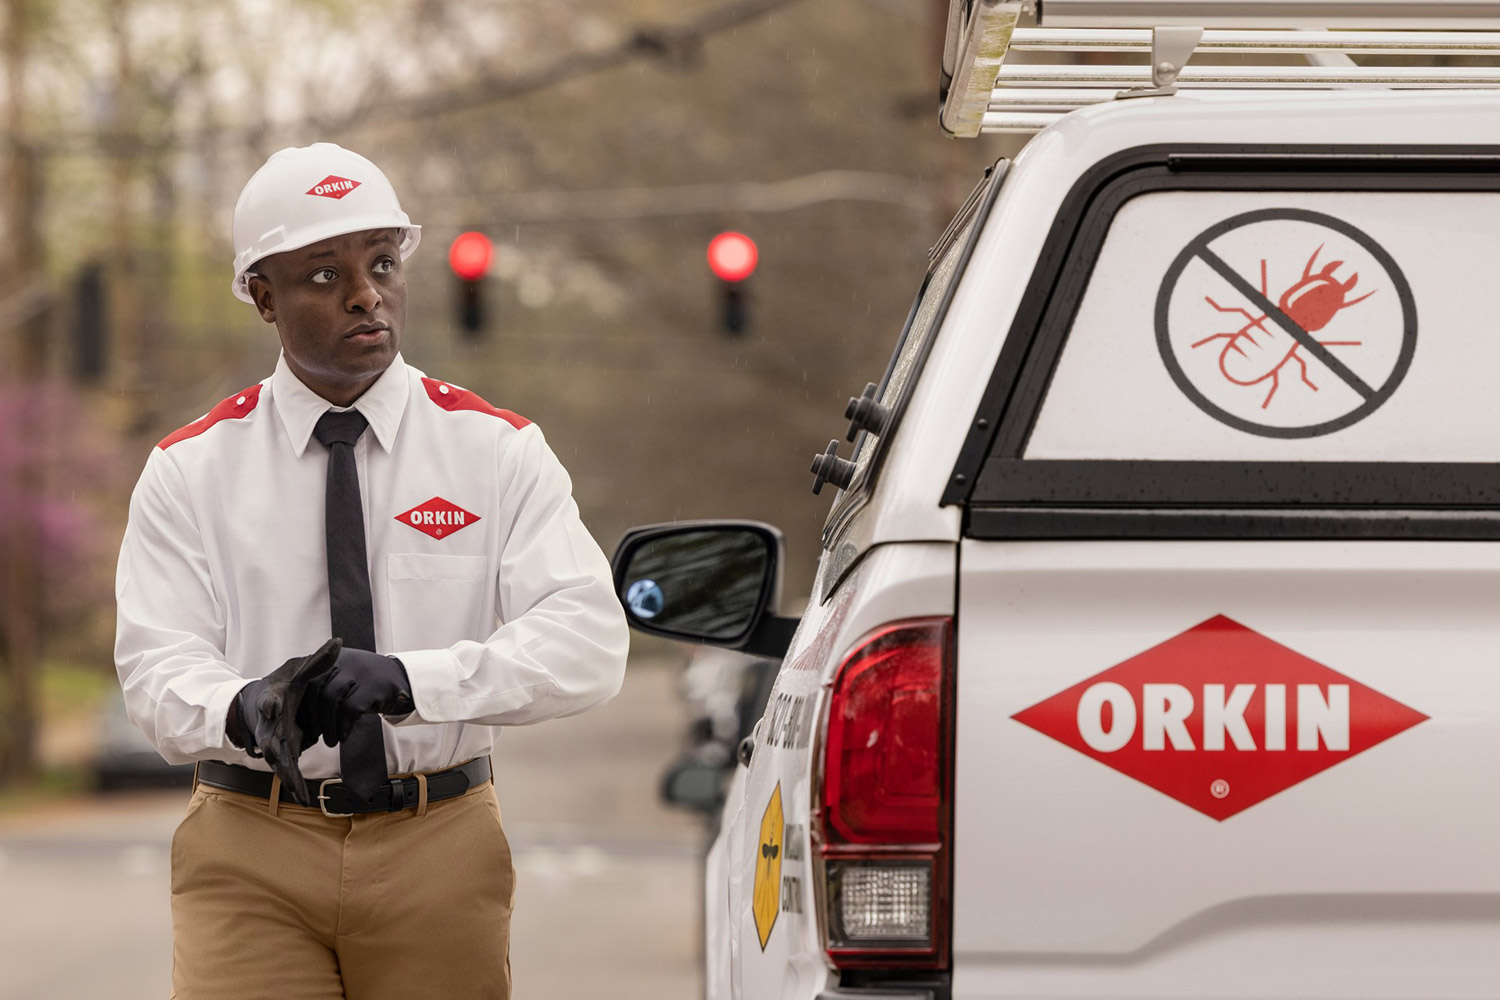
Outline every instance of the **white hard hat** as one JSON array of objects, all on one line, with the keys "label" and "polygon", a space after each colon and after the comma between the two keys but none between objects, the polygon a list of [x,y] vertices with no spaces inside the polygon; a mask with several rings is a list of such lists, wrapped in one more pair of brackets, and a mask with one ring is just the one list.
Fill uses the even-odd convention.
[{"label": "white hard hat", "polygon": [[236,252],[231,292],[242,301],[252,302],[245,273],[259,260],[271,254],[297,249],[334,236],[371,229],[400,228],[399,251],[404,262],[420,243],[420,226],[413,225],[401,208],[394,189],[383,173],[369,159],[332,143],[322,142],[303,147],[287,147],[273,154],[247,182],[235,206],[233,222],[233,239]]}]

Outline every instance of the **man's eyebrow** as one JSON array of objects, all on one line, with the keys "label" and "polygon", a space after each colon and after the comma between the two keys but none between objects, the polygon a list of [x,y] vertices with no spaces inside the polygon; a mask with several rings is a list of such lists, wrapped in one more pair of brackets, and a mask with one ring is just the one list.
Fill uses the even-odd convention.
[{"label": "man's eyebrow", "polygon": [[[370,247],[383,242],[394,245],[398,242],[390,233],[378,232],[367,239],[365,246]],[[338,251],[332,248],[308,253],[303,260],[310,261],[337,256]]]}]

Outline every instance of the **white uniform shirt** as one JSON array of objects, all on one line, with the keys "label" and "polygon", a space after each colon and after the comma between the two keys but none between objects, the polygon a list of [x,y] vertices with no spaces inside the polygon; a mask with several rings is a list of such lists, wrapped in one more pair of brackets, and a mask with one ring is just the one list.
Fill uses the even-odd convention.
[{"label": "white uniform shirt", "polygon": [[[371,425],[354,446],[365,522],[377,650],[400,658],[410,679],[416,711],[384,729],[391,773],[436,769],[491,752],[500,727],[574,714],[610,699],[621,685],[629,635],[606,559],[579,519],[569,477],[534,425],[455,386],[427,378],[400,358],[353,404]],[[116,662],[129,714],[169,763],[214,759],[267,769],[226,739],[225,715],[242,685],[316,649],[330,634],[324,521],[327,450],[311,436],[317,419],[332,406],[294,376],[283,357],[270,379],[230,397],[153,449],[133,495],[118,568]],[[319,743],[301,756],[301,769],[310,780],[338,774],[338,750]]]}]

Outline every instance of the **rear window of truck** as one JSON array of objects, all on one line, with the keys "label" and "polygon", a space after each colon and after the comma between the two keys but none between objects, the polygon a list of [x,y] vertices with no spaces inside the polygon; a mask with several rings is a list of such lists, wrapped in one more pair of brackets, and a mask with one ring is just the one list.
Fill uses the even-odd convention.
[{"label": "rear window of truck", "polygon": [[1060,217],[987,391],[985,405],[999,430],[981,451],[961,458],[956,476],[966,473],[972,528],[1001,536],[1342,537],[1498,537],[1500,433],[1500,300],[1490,289],[1500,269],[1500,158],[1487,154],[1356,156],[1302,152],[1239,157],[1159,152],[1086,192],[1075,192],[1073,219]]}]

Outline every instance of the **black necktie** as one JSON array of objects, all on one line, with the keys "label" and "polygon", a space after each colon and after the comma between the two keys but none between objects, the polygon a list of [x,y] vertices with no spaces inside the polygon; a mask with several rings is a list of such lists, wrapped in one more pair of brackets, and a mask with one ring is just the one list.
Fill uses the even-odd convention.
[{"label": "black necktie", "polygon": [[[329,411],[320,416],[313,434],[329,451],[326,484],[325,527],[332,635],[342,639],[344,646],[375,652],[374,617],[358,476],[353,446],[369,424],[358,410]],[[340,745],[340,764],[343,782],[359,797],[369,800],[387,777],[384,737],[379,714],[363,715]]]}]

